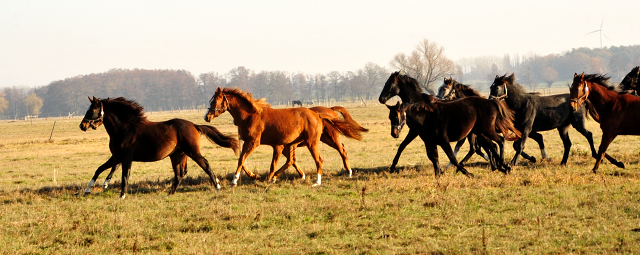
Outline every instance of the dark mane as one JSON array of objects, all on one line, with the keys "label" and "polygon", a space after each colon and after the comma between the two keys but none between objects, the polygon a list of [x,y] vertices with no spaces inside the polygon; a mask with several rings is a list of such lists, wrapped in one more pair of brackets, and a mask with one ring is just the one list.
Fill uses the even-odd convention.
[{"label": "dark mane", "polygon": [[615,88],[614,86],[610,86],[607,84],[610,77],[605,74],[585,74],[584,76],[584,80],[589,82],[596,83],[605,87],[609,89],[607,90],[615,90]]},{"label": "dark mane", "polygon": [[456,82],[458,81],[453,80],[453,87],[457,90],[458,90],[464,94],[468,95],[469,94],[473,94],[476,96],[482,97],[482,95],[477,91],[473,89],[468,85],[467,85],[460,83]]},{"label": "dark mane", "polygon": [[242,91],[237,88],[223,88],[223,93],[231,94],[251,105],[255,108],[257,112],[261,112],[263,107],[264,108],[270,108],[271,106],[262,99],[255,99],[253,98],[251,93],[246,93]]},{"label": "dark mane", "polygon": [[[530,94],[532,93],[527,93],[525,88],[521,85],[517,83],[515,83],[515,76],[513,73],[509,76],[507,76],[507,74],[499,78],[504,78],[507,83],[508,84],[512,85],[510,89],[514,89],[519,93],[526,94]],[[511,94],[514,91],[510,91]]]},{"label": "dark mane", "polygon": [[409,76],[404,74],[400,74],[399,72],[396,72],[392,74],[395,75],[397,75],[398,79],[402,80],[404,84],[411,86],[411,88],[421,93],[424,91],[420,85],[417,80],[412,77]]},{"label": "dark mane", "polygon": [[101,102],[109,107],[111,112],[117,116],[121,120],[119,121],[130,122],[134,121],[137,122],[144,123],[148,122],[148,121],[145,115],[144,108],[140,104],[133,100],[128,100],[123,97],[119,97],[117,98],[112,98],[102,99]]}]

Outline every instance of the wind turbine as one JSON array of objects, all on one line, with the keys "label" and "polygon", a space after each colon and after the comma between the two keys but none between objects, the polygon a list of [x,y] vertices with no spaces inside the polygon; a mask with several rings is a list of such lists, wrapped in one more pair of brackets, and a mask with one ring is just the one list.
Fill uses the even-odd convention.
[{"label": "wind turbine", "polygon": [[[602,28],[603,26],[604,16],[601,23],[600,29],[593,31],[589,33],[587,33],[587,35],[590,34],[597,32],[599,32],[600,38],[600,42],[601,50],[603,46],[602,43],[602,37],[603,35],[602,30],[603,32]],[[608,39],[609,39],[605,34],[604,36]]]}]

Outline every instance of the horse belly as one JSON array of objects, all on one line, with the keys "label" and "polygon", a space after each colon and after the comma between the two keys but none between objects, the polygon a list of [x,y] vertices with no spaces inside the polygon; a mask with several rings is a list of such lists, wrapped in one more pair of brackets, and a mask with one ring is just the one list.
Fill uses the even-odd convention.
[{"label": "horse belly", "polygon": [[134,145],[135,149],[133,161],[144,162],[152,162],[160,160],[165,158],[175,151],[177,146],[177,140],[175,139],[176,135],[166,134],[166,136],[160,137],[152,137],[143,135],[137,139]]}]

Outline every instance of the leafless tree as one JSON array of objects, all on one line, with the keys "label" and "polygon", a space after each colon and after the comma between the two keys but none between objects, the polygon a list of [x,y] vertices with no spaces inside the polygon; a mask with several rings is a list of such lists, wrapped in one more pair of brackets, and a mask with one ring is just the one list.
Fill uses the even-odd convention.
[{"label": "leafless tree", "polygon": [[397,54],[391,62],[391,66],[404,72],[415,79],[430,92],[433,92],[433,83],[451,75],[455,74],[456,68],[455,63],[444,55],[444,48],[439,46],[435,42],[431,42],[427,39],[425,39],[419,43],[415,50],[409,55],[402,53]]}]

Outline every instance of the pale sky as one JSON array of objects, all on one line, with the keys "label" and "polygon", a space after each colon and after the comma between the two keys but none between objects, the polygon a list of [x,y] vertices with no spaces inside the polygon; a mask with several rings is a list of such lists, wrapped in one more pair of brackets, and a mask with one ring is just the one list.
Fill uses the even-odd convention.
[{"label": "pale sky", "polygon": [[354,71],[371,62],[387,67],[395,54],[411,52],[421,40],[428,39],[445,48],[445,55],[455,61],[468,57],[491,56],[561,53],[579,47],[600,47],[599,33],[586,34],[600,28],[603,19],[604,46],[640,45],[640,0],[578,1],[548,0],[525,1],[503,0],[435,1],[354,1],[348,0],[300,1],[275,0],[259,1],[166,1],[162,0],[142,1],[60,1],[0,0],[0,86],[45,86],[50,82],[80,75],[105,72],[112,68],[134,69],[184,69],[196,76],[206,72],[226,73],[240,65],[255,71],[272,71],[303,72],[309,74]]}]

